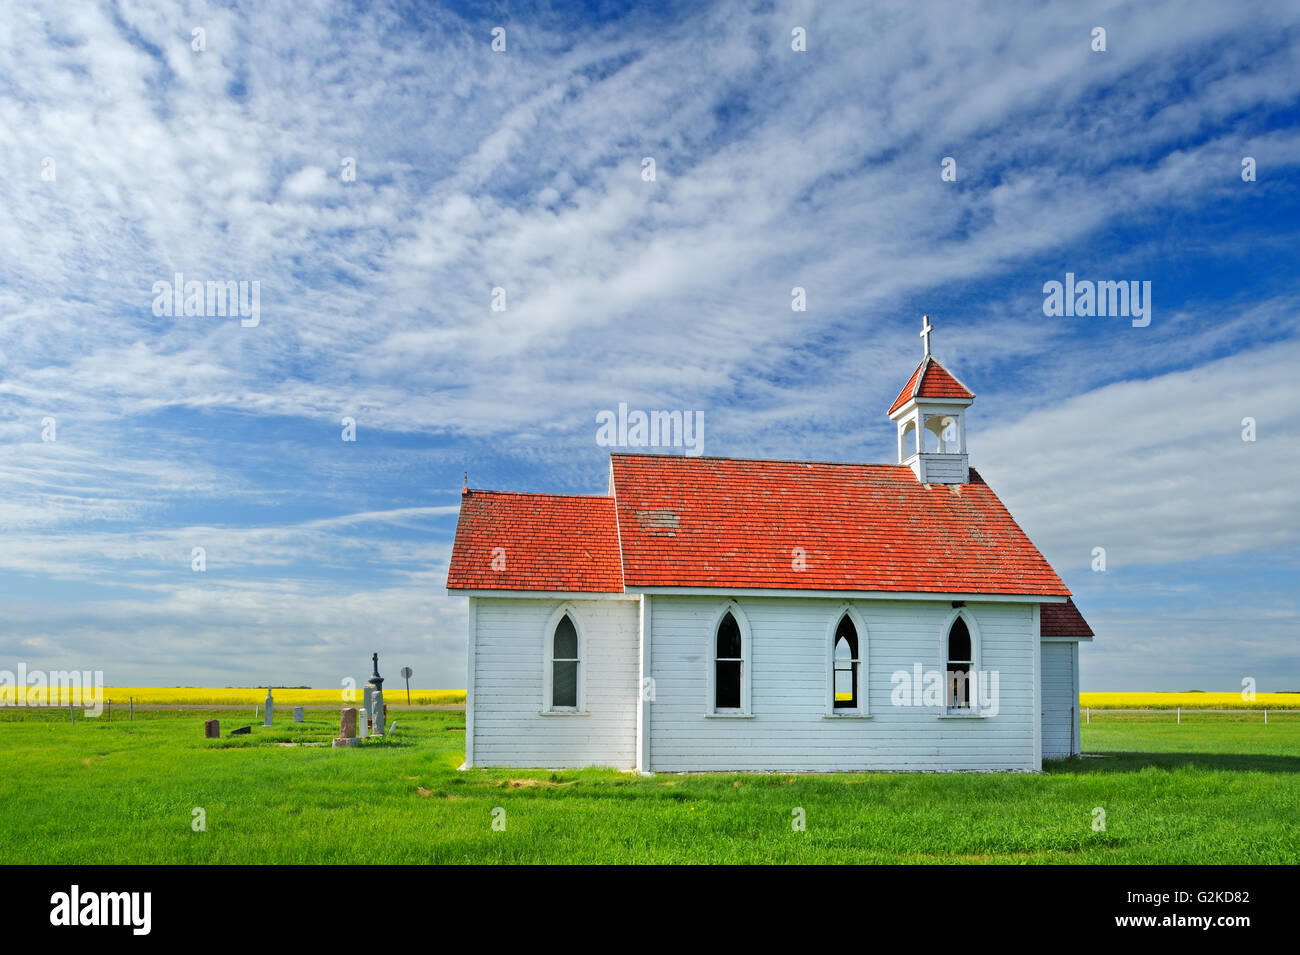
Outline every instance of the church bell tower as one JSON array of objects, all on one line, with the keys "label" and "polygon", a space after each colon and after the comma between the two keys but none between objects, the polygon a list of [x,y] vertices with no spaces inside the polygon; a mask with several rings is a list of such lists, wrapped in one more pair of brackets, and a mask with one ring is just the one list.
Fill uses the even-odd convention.
[{"label": "church bell tower", "polygon": [[927,316],[923,316],[921,336],[924,344],[924,354],[921,362],[889,410],[889,416],[897,425],[898,463],[910,467],[923,484],[965,484],[970,480],[966,442],[965,411],[974,400],[974,394],[952,375],[930,354],[930,338],[933,328]]}]

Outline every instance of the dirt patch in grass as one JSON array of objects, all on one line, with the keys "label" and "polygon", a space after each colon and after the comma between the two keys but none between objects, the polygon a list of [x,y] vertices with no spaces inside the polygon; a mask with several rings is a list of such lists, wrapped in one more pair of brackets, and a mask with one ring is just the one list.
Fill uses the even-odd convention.
[{"label": "dirt patch in grass", "polygon": [[576,780],[569,781],[526,779],[512,779],[507,781],[508,787],[512,789],[541,787],[548,788],[555,788],[571,786],[576,784]]},{"label": "dirt patch in grass", "polygon": [[418,795],[425,798],[434,797],[440,797],[444,800],[450,802],[458,802],[465,801],[466,797],[454,794],[449,794],[442,791],[429,789],[422,786],[417,786],[416,791]]}]

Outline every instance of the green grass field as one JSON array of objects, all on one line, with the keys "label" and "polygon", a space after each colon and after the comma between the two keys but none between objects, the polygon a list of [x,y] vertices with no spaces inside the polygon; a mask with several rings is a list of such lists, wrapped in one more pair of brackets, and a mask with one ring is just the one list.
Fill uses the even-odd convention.
[{"label": "green grass field", "polygon": [[[1101,755],[1052,764],[1046,774],[661,775],[643,778],[613,771],[456,771],[463,758],[463,712],[394,711],[398,732],[382,742],[347,751],[303,744],[329,740],[338,728],[336,714],[310,710],[303,725],[285,720],[245,737],[203,740],[201,722],[213,712],[150,711],[70,724],[65,711],[0,711],[0,836],[10,863],[460,863],[721,862],[1300,863],[1300,714],[1277,715],[1265,727],[1257,714],[1185,716],[1180,727],[1166,714],[1108,715],[1083,728],[1083,752]],[[249,720],[222,712],[223,734]],[[206,832],[191,827],[196,806],[206,813]],[[1106,829],[1093,831],[1095,807],[1104,808]],[[504,810],[504,831],[492,829],[495,809]],[[807,830],[793,829],[797,808],[803,810]]]}]

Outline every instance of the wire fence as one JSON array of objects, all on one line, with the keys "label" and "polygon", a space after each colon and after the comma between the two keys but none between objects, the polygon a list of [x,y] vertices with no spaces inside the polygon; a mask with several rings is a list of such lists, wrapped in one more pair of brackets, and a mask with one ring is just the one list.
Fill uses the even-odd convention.
[{"label": "wire fence", "polygon": [[1164,708],[1118,708],[1110,707],[1102,708],[1080,707],[1080,715],[1085,724],[1090,724],[1094,717],[1102,717],[1112,714],[1142,714],[1152,716],[1163,716],[1176,723],[1181,724],[1183,717],[1190,715],[1228,715],[1237,717],[1244,721],[1252,716],[1266,724],[1272,719],[1292,720],[1300,719],[1300,710],[1288,709],[1252,708],[1247,707],[1233,708],[1186,708],[1182,707]]}]

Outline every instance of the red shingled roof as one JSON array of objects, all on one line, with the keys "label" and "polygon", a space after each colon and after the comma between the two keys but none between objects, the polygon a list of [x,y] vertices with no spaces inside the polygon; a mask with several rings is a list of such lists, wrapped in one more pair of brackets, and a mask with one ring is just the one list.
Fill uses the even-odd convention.
[{"label": "red shingled roof", "polygon": [[1070,598],[1064,603],[1042,604],[1040,612],[1040,634],[1044,637],[1092,637],[1094,633]]},{"label": "red shingled roof", "polygon": [[891,414],[913,397],[928,398],[960,398],[973,399],[974,395],[958,381],[931,356],[926,355],[887,412]]},{"label": "red shingled roof", "polygon": [[448,588],[541,591],[622,592],[623,586],[614,499],[607,496],[568,496],[545,494],[519,494],[474,490],[463,493],[447,584]]},{"label": "red shingled roof", "polygon": [[614,453],[612,463],[627,587],[691,587],[1067,595],[1069,591],[974,469],[966,485],[922,485],[906,466],[774,461]]},{"label": "red shingled roof", "polygon": [[[1068,590],[974,469],[966,485],[922,485],[905,466],[752,460],[637,454],[612,455],[613,497],[577,497],[473,491],[463,495],[447,588],[592,592],[618,592],[630,587],[692,587],[1048,595],[1068,596]],[[495,547],[505,548],[505,569],[492,569]]]}]

